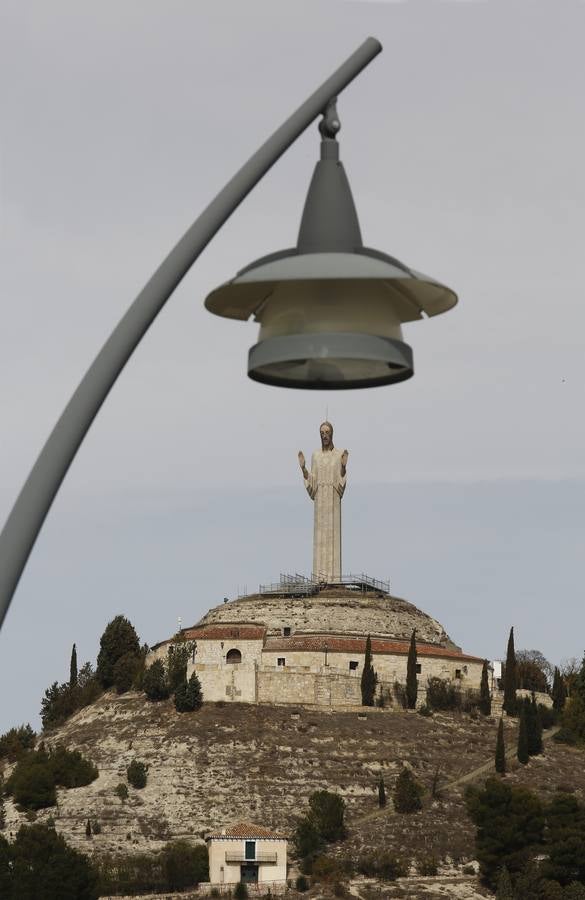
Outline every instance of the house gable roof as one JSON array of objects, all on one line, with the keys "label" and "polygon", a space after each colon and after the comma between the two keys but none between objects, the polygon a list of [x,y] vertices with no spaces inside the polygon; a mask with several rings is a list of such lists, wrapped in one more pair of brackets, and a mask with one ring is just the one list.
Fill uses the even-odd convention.
[{"label": "house gable roof", "polygon": [[259,839],[286,840],[286,836],[256,824],[244,822],[240,822],[212,832],[207,835],[205,840],[239,839],[248,840]]}]

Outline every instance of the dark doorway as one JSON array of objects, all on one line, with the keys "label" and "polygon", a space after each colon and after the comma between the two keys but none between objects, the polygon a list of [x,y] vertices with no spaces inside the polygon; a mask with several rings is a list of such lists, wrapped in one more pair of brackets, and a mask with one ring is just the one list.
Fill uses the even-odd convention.
[{"label": "dark doorway", "polygon": [[258,882],[258,866],[253,864],[241,864],[241,882],[249,884],[254,884]]},{"label": "dark doorway", "polygon": [[230,649],[226,656],[226,663],[231,664],[237,664],[241,663],[242,659],[242,655],[239,649]]}]

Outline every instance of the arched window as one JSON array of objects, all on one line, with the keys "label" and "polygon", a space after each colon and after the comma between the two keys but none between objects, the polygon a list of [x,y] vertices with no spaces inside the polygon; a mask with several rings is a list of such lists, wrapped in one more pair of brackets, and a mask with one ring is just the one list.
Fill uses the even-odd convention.
[{"label": "arched window", "polygon": [[241,663],[242,659],[242,655],[239,649],[231,649],[227,652],[226,659],[226,663],[231,664],[237,664]]}]

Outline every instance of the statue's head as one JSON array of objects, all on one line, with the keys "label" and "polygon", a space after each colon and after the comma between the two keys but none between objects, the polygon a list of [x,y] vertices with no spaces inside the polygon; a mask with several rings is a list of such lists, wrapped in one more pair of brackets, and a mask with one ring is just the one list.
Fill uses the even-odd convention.
[{"label": "statue's head", "polygon": [[320,433],[322,448],[324,450],[329,450],[333,449],[333,427],[331,423],[325,420],[320,426]]}]

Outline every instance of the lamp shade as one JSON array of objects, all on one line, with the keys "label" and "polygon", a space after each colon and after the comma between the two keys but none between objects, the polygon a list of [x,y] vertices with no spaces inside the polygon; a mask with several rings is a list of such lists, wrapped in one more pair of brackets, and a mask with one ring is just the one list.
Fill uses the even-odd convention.
[{"label": "lamp shade", "polygon": [[240,271],[234,279],[211,292],[204,303],[208,310],[218,315],[243,320],[253,317],[260,326],[258,341],[249,352],[248,375],[255,380],[274,385],[314,389],[334,389],[376,386],[402,381],[413,375],[412,351],[403,339],[401,324],[444,312],[457,303],[456,293],[433,279],[414,271],[389,255],[363,246],[350,188],[338,157],[336,141],[323,141],[321,161],[317,165],[305,204],[297,246],[259,259]]}]

